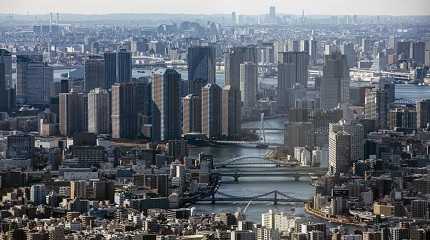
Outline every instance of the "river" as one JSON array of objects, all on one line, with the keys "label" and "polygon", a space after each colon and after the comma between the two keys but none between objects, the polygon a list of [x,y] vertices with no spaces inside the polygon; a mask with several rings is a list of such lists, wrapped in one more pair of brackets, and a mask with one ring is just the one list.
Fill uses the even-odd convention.
[{"label": "river", "polygon": [[[237,184],[231,179],[224,179],[219,190],[221,192],[236,196],[253,196],[266,193],[277,190],[290,196],[305,199],[311,198],[315,189],[308,181],[295,181],[290,178],[277,177],[257,178],[258,177],[250,178],[242,177]],[[201,152],[212,154],[215,158],[215,164],[235,157],[248,155],[249,156],[263,156],[269,150],[265,149],[251,148],[236,146],[218,146],[214,147],[191,147],[190,151],[190,155],[195,157]],[[281,211],[288,212],[294,209],[296,215],[303,215],[303,209],[301,205],[297,206],[289,204],[285,204],[273,205],[273,203],[259,203],[251,203],[246,213],[247,219],[259,223],[261,220],[261,214],[271,209],[275,209]],[[235,202],[231,203],[217,203],[213,205],[209,203],[197,204],[194,206],[197,212],[209,213],[226,212],[235,212],[239,208],[243,208],[248,204],[245,202]],[[283,143],[283,134],[279,131],[266,131],[266,138],[268,142]],[[266,127],[278,128],[283,127],[284,124],[282,119],[271,119],[265,121]],[[249,122],[243,125],[249,127],[259,127],[259,122]]]}]

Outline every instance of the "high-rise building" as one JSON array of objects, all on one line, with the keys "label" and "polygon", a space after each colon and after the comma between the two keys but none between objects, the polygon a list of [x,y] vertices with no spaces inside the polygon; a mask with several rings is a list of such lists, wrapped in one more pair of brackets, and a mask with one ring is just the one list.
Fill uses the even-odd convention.
[{"label": "high-rise building", "polygon": [[87,121],[88,115],[87,110],[88,112],[87,98],[86,94],[78,93],[73,90],[69,93],[60,93],[59,98],[59,111],[60,133],[64,136],[72,136],[78,133],[87,131],[88,119]]},{"label": "high-rise building", "polygon": [[291,63],[279,63],[278,66],[278,83],[277,87],[278,95],[278,108],[283,111],[287,111],[290,105],[290,98],[292,90],[293,89],[295,85],[296,75],[296,68],[295,64]]},{"label": "high-rise building", "polygon": [[342,104],[348,103],[349,99],[349,91],[350,81],[349,70],[347,65],[347,61],[345,55],[342,55],[339,51],[335,51],[335,52],[325,56],[325,60],[323,70],[323,75],[320,90],[320,100],[322,109],[331,109],[337,107]]},{"label": "high-rise building", "polygon": [[10,112],[13,110],[15,103],[15,88],[12,81],[12,56],[10,52],[4,49],[0,49],[0,112]]},{"label": "high-rise building", "polygon": [[271,19],[275,19],[276,17],[276,7],[274,6],[270,6],[269,13],[269,15]]},{"label": "high-rise building", "polygon": [[426,99],[428,100],[422,100],[418,102],[417,102],[416,106],[417,118],[417,128],[420,129],[430,126],[430,99]]},{"label": "high-rise building", "polygon": [[106,89],[95,88],[88,93],[88,132],[99,134],[107,134],[111,132],[111,123],[110,104],[111,98],[109,93]]},{"label": "high-rise building", "polygon": [[202,121],[201,119],[202,127],[202,132],[209,138],[215,138],[221,136],[221,132],[222,126],[221,122],[222,118],[222,88],[215,84],[208,84],[202,88],[201,99],[201,109],[202,107],[201,113]]},{"label": "high-rise building", "polygon": [[132,138],[136,137],[137,133],[137,123],[136,100],[136,91],[134,83],[127,83],[118,83],[113,85],[112,88],[111,104],[112,108],[111,112],[112,130],[112,138],[118,139],[121,138]]},{"label": "high-rise building", "polygon": [[341,173],[348,173],[352,166],[351,155],[351,135],[346,132],[341,130],[342,131],[330,131],[329,134],[329,173],[332,175],[337,175]]},{"label": "high-rise building", "polygon": [[254,63],[250,62],[246,62],[240,65],[240,84],[241,98],[243,105],[246,109],[252,109],[254,108],[257,101],[258,76],[258,72],[257,65]]},{"label": "high-rise building", "polygon": [[309,52],[310,60],[310,64],[316,64],[317,62],[318,56],[317,41],[312,38],[309,41],[309,45],[310,49]]},{"label": "high-rise building", "polygon": [[235,47],[230,49],[226,52],[224,56],[225,70],[225,85],[231,85],[232,88],[236,89],[240,89],[240,64],[247,62],[252,62],[257,64],[258,60],[257,48],[253,45],[244,47]]},{"label": "high-rise building", "polygon": [[410,51],[411,57],[415,62],[416,64],[421,65],[425,64],[425,52],[426,46],[425,42],[413,42],[411,45],[411,49]]},{"label": "high-rise building", "polygon": [[295,51],[297,52],[286,52],[280,53],[281,57],[280,56],[279,61],[280,63],[289,64],[294,64],[295,69],[294,70],[294,75],[295,73],[293,85],[294,87],[296,84],[300,84],[302,86],[306,88],[307,86],[308,77],[309,55],[305,52],[301,52]]},{"label": "high-rise building", "polygon": [[182,133],[185,134],[190,133],[201,132],[201,119],[202,121],[201,112],[202,114],[201,101],[200,96],[191,94],[189,94],[183,98],[183,122]]},{"label": "high-rise building", "polygon": [[105,62],[103,56],[93,55],[88,57],[85,61],[85,91],[88,92],[96,88],[106,88],[105,69]]},{"label": "high-rise building", "polygon": [[32,151],[34,147],[34,141],[35,141],[33,136],[26,134],[15,134],[17,135],[13,135],[7,136],[7,142],[6,157],[9,158],[25,158],[23,159],[31,158],[32,154]]},{"label": "high-rise building", "polygon": [[209,83],[215,83],[216,59],[216,51],[214,47],[210,46],[194,46],[189,48],[187,57],[188,65],[188,89],[190,94],[199,95],[202,87]]},{"label": "high-rise building", "polygon": [[312,149],[315,144],[315,139],[314,128],[312,122],[290,122],[287,126],[286,133],[285,131],[286,135],[284,138],[284,142],[287,146],[288,151],[291,153],[293,152],[295,147],[307,147],[311,149]]},{"label": "high-rise building", "polygon": [[386,128],[387,126],[388,114],[391,98],[389,89],[385,90],[382,88],[377,87],[377,88],[366,89],[365,98],[365,118],[368,119],[375,120],[375,126],[378,128]]},{"label": "high-rise building", "polygon": [[153,77],[152,88],[153,109],[152,110],[152,137],[153,141],[161,141],[179,139],[180,137],[180,111],[179,107],[181,75],[176,70],[170,69],[164,69],[156,72]]},{"label": "high-rise building", "polygon": [[241,103],[240,98],[241,100],[240,94],[241,96],[240,89],[234,88],[230,85],[226,85],[223,89],[222,94],[222,135],[229,137],[233,137],[239,135],[241,131]]},{"label": "high-rise building", "polygon": [[359,160],[363,160],[364,158],[364,150],[365,136],[364,129],[363,125],[362,125],[358,123],[353,123],[343,120],[336,123],[330,123],[329,126],[329,132],[331,133],[335,133],[341,131],[343,131],[351,135],[350,143],[350,147],[351,153],[350,152],[351,161],[355,162]]},{"label": "high-rise building", "polygon": [[125,49],[121,49],[117,52],[116,57],[116,81],[120,83],[126,82],[130,82],[132,79],[132,60],[131,53]]},{"label": "high-rise building", "polygon": [[340,50],[341,48],[341,53],[346,56],[347,64],[349,68],[351,68],[357,65],[357,60],[356,53],[354,49],[354,44],[350,42],[346,42],[342,44]]},{"label": "high-rise building", "polygon": [[46,203],[46,199],[47,191],[46,186],[42,184],[38,184],[36,185],[32,185],[30,189],[30,201],[34,203],[35,205],[44,204]]},{"label": "high-rise building", "polygon": [[41,56],[27,56],[21,55],[17,57],[17,79],[16,94],[17,98],[21,103],[34,104],[40,104],[42,105],[49,104],[50,94],[50,88],[53,81],[53,68],[44,63]]},{"label": "high-rise building", "polygon": [[117,77],[116,73],[117,69],[117,60],[116,53],[114,52],[106,52],[104,53],[105,73],[105,80],[106,88],[109,89],[110,89],[113,84],[117,82]]},{"label": "high-rise building", "polygon": [[397,60],[405,60],[410,59],[410,55],[411,43],[410,41],[400,41],[402,42],[397,42],[396,51]]},{"label": "high-rise building", "polygon": [[391,129],[397,128],[416,129],[417,127],[417,113],[415,109],[401,108],[394,108],[396,109],[391,109],[388,113],[388,128]]}]

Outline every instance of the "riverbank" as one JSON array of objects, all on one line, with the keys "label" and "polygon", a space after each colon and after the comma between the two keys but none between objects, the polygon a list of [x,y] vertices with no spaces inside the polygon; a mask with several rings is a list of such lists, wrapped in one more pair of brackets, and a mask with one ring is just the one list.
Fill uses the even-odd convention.
[{"label": "riverbank", "polygon": [[327,214],[310,207],[309,203],[305,203],[304,212],[316,218],[321,219],[327,221],[331,223],[342,225],[346,225],[358,227],[362,227],[366,226],[366,223],[360,223],[354,222],[354,220],[350,218],[343,216],[339,216],[329,215]]}]

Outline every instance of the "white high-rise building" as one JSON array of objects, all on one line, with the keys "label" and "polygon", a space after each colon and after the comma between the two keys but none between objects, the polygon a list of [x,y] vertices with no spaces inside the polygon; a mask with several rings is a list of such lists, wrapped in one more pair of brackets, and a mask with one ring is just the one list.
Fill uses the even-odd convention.
[{"label": "white high-rise building", "polygon": [[343,131],[330,131],[329,134],[329,173],[333,175],[348,172],[351,167],[351,136],[350,134],[342,130]]},{"label": "white high-rise building", "polygon": [[104,89],[96,88],[88,92],[88,131],[92,133],[99,134],[107,134],[111,132],[111,125],[110,102],[110,95],[108,91]]},{"label": "white high-rise building", "polygon": [[282,212],[275,212],[271,210],[270,209],[267,213],[263,213],[262,216],[262,226],[267,228],[268,229],[273,229],[277,230],[281,232],[285,231],[286,232],[293,228],[295,223],[293,218],[287,215],[286,215]]},{"label": "white high-rise building", "polygon": [[363,160],[364,156],[364,143],[365,139],[364,128],[362,124],[359,124],[351,123],[343,120],[337,123],[330,123],[329,126],[329,131],[335,133],[335,132],[344,131],[351,135],[351,161],[354,161]]}]

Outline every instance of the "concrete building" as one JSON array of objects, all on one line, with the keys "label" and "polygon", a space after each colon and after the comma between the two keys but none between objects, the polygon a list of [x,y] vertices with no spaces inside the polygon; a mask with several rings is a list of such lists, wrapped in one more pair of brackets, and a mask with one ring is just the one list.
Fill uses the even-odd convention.
[{"label": "concrete building", "polygon": [[202,115],[201,98],[197,95],[189,94],[183,98],[183,123],[182,132],[183,134],[201,132],[202,126]]},{"label": "concrete building", "polygon": [[125,49],[121,49],[117,52],[116,57],[116,81],[120,83],[126,82],[130,82],[132,79],[132,61],[131,52],[130,52]]},{"label": "concrete building", "polygon": [[214,47],[210,46],[195,46],[188,48],[187,60],[188,66],[188,89],[190,94],[199,95],[202,87],[209,83],[215,83],[216,57],[216,51]]},{"label": "concrete building", "polygon": [[215,84],[208,84],[202,88],[201,99],[201,113],[202,121],[201,119],[202,127],[202,132],[209,138],[216,138],[221,136],[222,125],[221,120],[222,122],[222,88]]},{"label": "concrete building", "polygon": [[391,109],[388,113],[388,128],[391,129],[397,128],[416,129],[417,127],[417,113],[415,109],[401,108],[394,108],[396,109]]},{"label": "concrete building", "polygon": [[180,83],[181,75],[176,70],[170,69],[163,69],[165,70],[160,70],[154,74],[152,85],[152,97],[153,101],[152,118],[152,137],[153,141],[161,141],[179,139],[181,130],[180,123],[180,111],[179,107],[180,91]]},{"label": "concrete building", "polygon": [[106,90],[98,88],[95,88],[88,93],[88,132],[99,134],[109,134],[111,131],[111,106],[110,108],[111,98],[110,93]]},{"label": "concrete building", "polygon": [[351,150],[350,157],[353,162],[360,160],[364,160],[364,150],[365,136],[364,129],[363,125],[362,125],[358,123],[353,123],[343,120],[342,120],[337,123],[330,123],[329,126],[329,133],[335,133],[341,131],[343,131],[351,135],[350,150]]},{"label": "concrete building", "polygon": [[105,61],[103,57],[97,55],[93,55],[88,57],[85,61],[85,70],[84,75],[85,73],[84,79],[85,77],[85,91],[88,92],[96,88],[105,88],[107,87],[105,75]]},{"label": "concrete building", "polygon": [[104,86],[108,89],[110,89],[113,84],[117,82],[117,77],[116,73],[117,69],[117,65],[116,61],[117,61],[116,53],[114,52],[106,52],[104,53],[105,73],[105,82],[106,86]]},{"label": "concrete building", "polygon": [[430,99],[426,99],[428,100],[422,100],[418,102],[417,102],[416,106],[417,118],[417,128],[420,129],[425,128],[428,126],[430,126]]},{"label": "concrete building", "polygon": [[50,96],[50,88],[53,81],[53,68],[44,63],[41,56],[30,56],[19,55],[17,58],[17,74],[16,91],[17,101],[21,103],[45,105],[49,104]]},{"label": "concrete building", "polygon": [[112,110],[111,114],[112,128],[112,137],[117,139],[122,138],[132,138],[136,137],[137,133],[137,122],[136,101],[135,97],[136,93],[135,85],[132,83],[117,83],[112,86],[112,94],[111,98]]},{"label": "concrete building", "polygon": [[286,136],[284,138],[284,142],[287,146],[288,152],[293,153],[295,147],[306,147],[311,148],[314,146],[315,142],[314,127],[312,123],[313,122],[290,122],[287,126],[286,132]]},{"label": "concrete building", "polygon": [[339,51],[335,51],[329,55],[326,55],[323,69],[323,74],[320,91],[320,101],[322,109],[331,109],[336,107],[344,103],[348,103],[349,99],[349,90],[350,82],[349,71],[345,55],[342,55]]},{"label": "concrete building", "polygon": [[348,173],[352,166],[351,155],[351,136],[348,132],[342,131],[330,131],[329,134],[329,173],[332,175],[338,175],[342,173]]},{"label": "concrete building", "polygon": [[258,56],[256,47],[252,45],[244,47],[235,47],[230,49],[224,54],[225,74],[225,86],[231,85],[233,89],[240,89],[240,64],[247,62],[251,62],[257,64],[258,60]]},{"label": "concrete building", "polygon": [[60,93],[59,98],[59,111],[60,133],[64,136],[72,136],[78,133],[87,131],[88,121],[88,113],[87,96],[86,94],[78,93],[73,90],[69,93]]},{"label": "concrete building", "polygon": [[291,51],[293,52],[288,52],[280,53],[282,57],[280,57],[279,62],[285,64],[293,64],[295,68],[290,70],[294,72],[293,78],[295,80],[291,82],[292,86],[299,84],[305,88],[307,87],[308,77],[309,56],[307,52]]},{"label": "concrete building", "polygon": [[222,135],[229,137],[236,137],[240,135],[241,129],[241,103],[240,90],[231,86],[233,85],[227,85],[223,88],[222,95]]},{"label": "concrete building", "polygon": [[257,65],[254,63],[250,62],[246,62],[240,65],[240,84],[241,100],[244,108],[247,109],[254,109],[257,101],[258,76],[258,72]]}]

